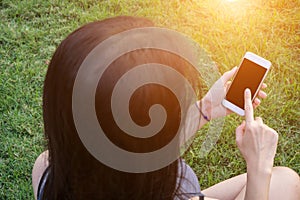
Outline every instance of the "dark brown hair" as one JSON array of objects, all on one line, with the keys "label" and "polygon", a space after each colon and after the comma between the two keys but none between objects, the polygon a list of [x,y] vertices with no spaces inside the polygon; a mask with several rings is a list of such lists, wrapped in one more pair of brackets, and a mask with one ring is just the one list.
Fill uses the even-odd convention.
[{"label": "dark brown hair", "polygon": [[[145,173],[126,173],[111,168],[101,163],[88,152],[80,140],[75,127],[72,114],[72,92],[75,78],[81,64],[91,50],[101,42],[113,35],[134,28],[155,26],[148,19],[129,17],[115,17],[85,25],[72,33],[59,45],[50,63],[45,80],[43,99],[43,113],[46,139],[48,143],[50,170],[44,194],[43,199],[160,199],[173,199],[179,188],[176,182],[179,175],[178,168],[180,162],[176,161],[168,166],[156,171]],[[133,96],[130,101],[130,113],[134,121],[141,126],[146,125],[149,121],[148,111],[150,106],[157,103],[163,105],[167,112],[168,118],[164,127],[158,134],[148,139],[142,139],[123,134],[114,122],[109,104],[115,82],[128,70],[142,63],[159,63],[174,67],[178,71],[183,74],[194,74],[185,67],[189,65],[185,60],[173,54],[153,49],[145,49],[131,52],[124,55],[115,60],[104,73],[97,87],[97,91],[95,96],[97,117],[104,129],[107,137],[117,145],[124,149],[135,152],[143,152],[152,151],[160,148],[171,140],[179,125],[181,115],[178,101],[168,89],[154,84],[141,87]],[[195,88],[200,86],[195,83]]]}]

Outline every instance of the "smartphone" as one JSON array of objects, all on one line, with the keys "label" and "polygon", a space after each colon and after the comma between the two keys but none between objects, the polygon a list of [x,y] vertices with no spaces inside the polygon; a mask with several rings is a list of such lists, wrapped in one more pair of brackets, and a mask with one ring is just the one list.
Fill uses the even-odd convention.
[{"label": "smartphone", "polygon": [[251,90],[252,101],[254,100],[271,66],[271,62],[251,52],[246,52],[233,79],[233,80],[227,92],[225,97],[222,102],[223,106],[242,116],[246,115],[245,114],[244,107],[244,92],[247,87]]}]

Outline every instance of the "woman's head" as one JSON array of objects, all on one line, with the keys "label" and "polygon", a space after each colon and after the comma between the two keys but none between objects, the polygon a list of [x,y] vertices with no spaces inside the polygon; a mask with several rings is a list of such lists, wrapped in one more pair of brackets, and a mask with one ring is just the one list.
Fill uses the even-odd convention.
[{"label": "woman's head", "polygon": [[[178,188],[176,181],[179,174],[177,160],[167,166],[155,171],[142,173],[128,173],[117,170],[103,164],[90,154],[80,139],[74,122],[72,106],[72,98],[75,80],[81,65],[90,52],[99,44],[108,38],[118,33],[136,28],[153,27],[153,23],[145,19],[130,17],[117,17],[88,24],[71,33],[60,45],[53,56],[47,74],[44,88],[43,105],[45,132],[48,143],[50,167],[50,173],[44,196],[50,199],[89,199],[102,198],[127,199],[171,199],[175,194]],[[111,106],[113,91],[119,79],[127,72],[137,66],[148,63],[158,63],[163,65],[170,66],[181,74],[187,76],[194,88],[199,87],[197,74],[187,61],[172,53],[161,50],[148,48],[131,51],[124,54],[113,61],[103,73],[96,87],[95,100],[95,109],[98,121],[107,138],[115,145],[127,151],[138,153],[144,153],[156,151],[169,143],[176,134],[183,116],[180,109],[179,101],[168,88],[154,83],[150,83],[140,87],[132,94],[127,108],[134,123],[140,126],[146,126],[150,123],[149,110],[152,105],[159,104],[164,107],[167,117],[163,127],[156,135],[146,138],[135,137],[125,133],[117,124]],[[161,76],[161,72],[157,71],[153,76]],[[151,41],[151,35],[145,39]],[[89,76],[85,80],[89,82]],[[115,48],[113,43],[111,48]]]}]

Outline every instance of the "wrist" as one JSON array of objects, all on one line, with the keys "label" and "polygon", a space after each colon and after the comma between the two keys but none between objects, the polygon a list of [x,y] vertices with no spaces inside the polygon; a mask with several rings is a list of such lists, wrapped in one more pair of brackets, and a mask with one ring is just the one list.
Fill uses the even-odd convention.
[{"label": "wrist", "polygon": [[265,163],[255,162],[254,166],[253,164],[251,165],[247,163],[247,173],[251,175],[267,176],[272,174],[273,164],[273,162],[266,163],[265,161]]},{"label": "wrist", "polygon": [[269,199],[269,191],[272,173],[272,169],[270,172],[269,170],[263,171],[259,170],[255,172],[256,171],[251,171],[249,172],[247,168],[247,186],[246,190],[245,199]]},{"label": "wrist", "polygon": [[202,110],[202,104],[201,99],[199,102],[198,100],[195,104],[199,112],[200,116],[200,125],[199,129],[200,128],[205,124],[211,120],[208,118],[209,117],[205,115]]},{"label": "wrist", "polygon": [[200,102],[201,108],[200,106],[201,111],[203,114],[204,115],[210,120],[212,119],[211,116],[211,101],[210,101],[206,98],[204,96],[204,98],[200,100]]}]

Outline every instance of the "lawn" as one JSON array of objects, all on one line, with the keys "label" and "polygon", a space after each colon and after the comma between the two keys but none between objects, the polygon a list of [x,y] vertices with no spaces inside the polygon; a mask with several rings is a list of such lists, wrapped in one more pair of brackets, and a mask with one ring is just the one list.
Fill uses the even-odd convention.
[{"label": "lawn", "polygon": [[[211,56],[218,66],[220,74],[238,64],[245,51],[251,51],[268,59],[274,64],[266,80],[268,97],[256,111],[254,115],[263,117],[266,124],[277,130],[280,136],[275,164],[287,166],[293,169],[300,175],[300,49],[300,1],[276,0],[240,0],[233,2],[225,0],[110,0],[54,0],[50,1],[38,0],[0,0],[0,7],[0,45],[0,195],[0,199],[33,199],[31,184],[31,170],[35,159],[45,148],[43,137],[42,106],[42,92],[43,82],[49,61],[59,43],[70,33],[85,23],[119,15],[129,15],[150,18],[156,25],[173,29],[188,35],[201,45]],[[227,178],[245,172],[245,164],[235,144],[235,128],[243,119],[233,114],[226,118],[226,123],[217,143],[207,156],[199,157],[198,153],[210,125],[205,126],[197,135],[191,149],[183,156],[197,174],[203,189]]]}]

